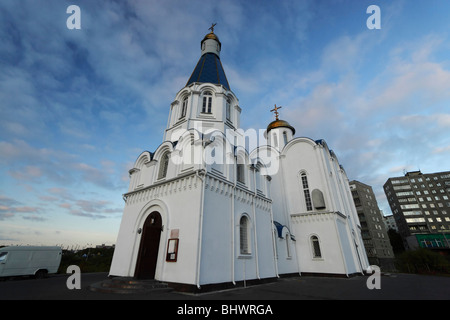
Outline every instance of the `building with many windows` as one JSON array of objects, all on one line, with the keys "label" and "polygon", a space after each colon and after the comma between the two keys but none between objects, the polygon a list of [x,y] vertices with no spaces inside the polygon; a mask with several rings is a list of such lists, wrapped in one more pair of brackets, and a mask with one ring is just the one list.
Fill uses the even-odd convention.
[{"label": "building with many windows", "polygon": [[[407,172],[403,177],[397,177],[389,178],[384,185],[384,190],[393,214],[398,230],[404,241],[406,248],[411,248],[412,244],[408,244],[408,239],[417,239],[417,237],[410,237],[419,234],[440,234],[450,233],[450,171],[424,174],[420,171]],[[446,245],[445,240],[442,245]]]},{"label": "building with many windows", "polygon": [[201,56],[187,83],[176,95],[169,109],[169,117],[161,145],[154,152],[143,151],[130,171],[129,190],[123,196],[125,205],[109,276],[120,276],[157,279],[190,290],[201,290],[213,285],[232,286],[241,281],[276,278],[287,274],[329,274],[346,276],[364,273],[369,266],[361,235],[360,225],[352,199],[346,173],[325,141],[294,137],[295,129],[287,122],[278,118],[278,106],[274,108],[276,119],[262,130],[265,141],[258,141],[257,147],[252,148],[244,142],[252,139],[251,130],[244,132],[240,127],[241,108],[237,97],[231,90],[220,60],[221,43],[212,29],[201,42]]},{"label": "building with many windows", "polygon": [[383,216],[386,229],[387,230],[391,229],[397,232],[398,232],[398,228],[395,221],[394,217],[391,213],[391,215],[385,216]]},{"label": "building with many windows", "polygon": [[394,254],[384,222],[384,219],[379,209],[375,195],[371,186],[358,181],[350,181],[350,188],[353,198],[361,226],[361,231],[364,244],[370,264],[377,265],[383,270],[394,270]]}]

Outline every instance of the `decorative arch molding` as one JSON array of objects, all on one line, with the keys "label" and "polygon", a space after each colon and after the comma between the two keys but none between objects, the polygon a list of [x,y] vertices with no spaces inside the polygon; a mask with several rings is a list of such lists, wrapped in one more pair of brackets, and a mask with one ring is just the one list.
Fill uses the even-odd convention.
[{"label": "decorative arch molding", "polygon": [[[140,228],[142,229],[147,218],[151,213],[156,211],[160,214],[162,221],[162,226],[160,246],[159,252],[164,252],[164,250],[161,251],[161,247],[164,247],[166,242],[168,226],[169,226],[169,214],[168,207],[164,202],[159,199],[154,199],[145,204],[141,209],[138,214],[132,231],[135,235],[133,247],[132,257],[130,261],[130,270],[135,270],[138,257],[141,238]],[[159,254],[158,260],[162,261],[161,260],[163,255]]]},{"label": "decorative arch molding", "polygon": [[145,164],[149,163],[152,160],[153,156],[149,151],[145,151],[141,153],[137,159],[134,164],[134,168],[137,169],[141,169],[144,165]]},{"label": "decorative arch molding", "polygon": [[300,179],[299,181],[301,181],[301,177],[303,175],[309,176],[308,175],[308,174],[307,170],[303,169],[302,169],[298,171],[297,174],[297,179]]},{"label": "decorative arch molding", "polygon": [[191,128],[187,130],[182,130],[181,129],[180,134],[176,140],[177,144],[175,148],[178,148],[180,144],[186,145],[184,144],[189,143],[194,143],[197,141],[201,140],[203,135],[200,131],[195,128]]},{"label": "decorative arch molding", "polygon": [[150,214],[150,213],[154,211],[158,211],[162,217],[162,221],[163,229],[166,229],[169,223],[169,214],[168,207],[165,202],[159,199],[153,199],[143,206],[139,213],[133,230],[136,232],[138,231],[139,227],[142,227],[146,219]]},{"label": "decorative arch molding", "polygon": [[214,130],[204,136],[204,156],[203,158],[207,166],[220,172],[225,176],[229,178],[230,172],[229,164],[234,164],[234,153],[233,146],[228,139],[228,137],[222,132],[218,130]]},{"label": "decorative arch molding", "polygon": [[318,260],[323,260],[323,252],[322,248],[323,248],[322,244],[321,239],[318,234],[314,233],[312,233],[308,235],[308,240],[310,245],[311,255],[313,259]]},{"label": "decorative arch molding", "polygon": [[163,155],[167,152],[172,152],[174,149],[172,142],[168,141],[164,142],[159,146],[158,147],[153,155],[153,159],[152,160],[160,161]]},{"label": "decorative arch molding", "polygon": [[314,147],[318,146],[317,145],[316,141],[306,137],[298,137],[290,140],[284,147],[281,151],[281,154],[284,155],[288,152],[290,148],[296,144],[300,143],[304,143],[314,148]]},{"label": "decorative arch molding", "polygon": [[202,95],[209,91],[210,92],[214,95],[220,91],[219,87],[218,87],[215,85],[208,83],[203,83],[205,84],[201,84],[197,89],[200,94],[201,95]]},{"label": "decorative arch molding", "polygon": [[186,88],[181,89],[177,94],[175,98],[174,102],[182,101],[184,98],[188,98],[191,95],[192,91],[190,88],[184,87]]},{"label": "decorative arch molding", "polygon": [[254,149],[250,152],[249,157],[250,162],[255,166],[258,162],[261,164],[259,168],[261,175],[270,176],[277,174],[279,170],[280,166],[280,155],[279,151],[275,148],[268,145],[264,145]]},{"label": "decorative arch molding", "polygon": [[244,147],[240,146],[236,146],[234,150],[234,155],[236,158],[236,162],[239,164],[244,164],[248,165],[250,163],[249,154],[247,150]]},{"label": "decorative arch molding", "polygon": [[276,221],[273,221],[274,227],[276,228],[277,234],[279,238],[284,238],[283,235],[289,234],[290,238],[293,240],[295,240],[295,238],[291,232],[287,225],[283,225],[280,223]]}]

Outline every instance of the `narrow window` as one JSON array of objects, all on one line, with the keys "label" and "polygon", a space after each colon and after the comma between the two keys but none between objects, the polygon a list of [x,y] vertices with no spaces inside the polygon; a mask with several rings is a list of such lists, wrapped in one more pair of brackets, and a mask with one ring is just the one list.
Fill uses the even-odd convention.
[{"label": "narrow window", "polygon": [[180,118],[184,118],[186,115],[188,100],[188,98],[186,98],[183,100],[181,113]]},{"label": "narrow window", "polygon": [[211,93],[209,92],[205,92],[203,98],[202,113],[211,113],[212,97]]},{"label": "narrow window", "polygon": [[240,220],[240,253],[243,254],[250,254],[250,249],[249,241],[250,243],[249,232],[249,221],[247,217],[246,216],[242,216]]},{"label": "narrow window", "polygon": [[161,179],[166,177],[168,168],[169,158],[169,152],[167,152],[162,156],[159,170],[158,179]]},{"label": "narrow window", "polygon": [[285,130],[283,133],[284,144],[286,145],[288,141],[287,134]]},{"label": "narrow window", "polygon": [[305,200],[307,211],[311,211],[312,209],[312,203],[308,184],[307,177],[305,173],[302,173],[301,176],[302,183]]},{"label": "narrow window", "polygon": [[237,164],[237,181],[243,183],[245,183],[245,175],[244,168],[245,170],[244,164]]},{"label": "narrow window", "polygon": [[286,241],[287,257],[289,258],[291,257],[290,242],[290,234],[288,233],[286,233],[286,237],[285,235]]},{"label": "narrow window", "polygon": [[255,178],[256,182],[255,180],[256,185],[255,187],[258,192],[258,189],[261,193],[263,191],[262,188],[261,180],[261,176],[260,171],[258,167],[257,166],[255,171],[254,169],[254,173],[256,176],[256,180]]},{"label": "narrow window", "polygon": [[231,110],[230,101],[231,100],[227,99],[226,104],[226,119],[230,121],[231,121]]},{"label": "narrow window", "polygon": [[322,257],[321,252],[319,241],[318,237],[316,236],[311,236],[311,241],[313,252],[313,258],[320,258]]}]

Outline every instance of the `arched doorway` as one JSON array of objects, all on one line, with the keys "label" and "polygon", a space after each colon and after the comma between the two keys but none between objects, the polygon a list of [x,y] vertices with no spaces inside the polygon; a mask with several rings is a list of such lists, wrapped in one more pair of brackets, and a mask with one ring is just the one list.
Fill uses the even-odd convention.
[{"label": "arched doorway", "polygon": [[137,260],[135,272],[135,277],[142,279],[154,279],[156,268],[159,248],[161,231],[162,231],[162,222],[161,215],[154,210],[146,219],[142,228],[142,233],[139,250],[139,254]]}]

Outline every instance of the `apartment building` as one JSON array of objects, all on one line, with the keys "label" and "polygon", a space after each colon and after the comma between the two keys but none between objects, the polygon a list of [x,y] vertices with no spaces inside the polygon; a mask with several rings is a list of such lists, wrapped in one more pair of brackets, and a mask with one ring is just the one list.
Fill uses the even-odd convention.
[{"label": "apartment building", "polygon": [[[402,237],[407,248],[412,248],[411,243],[408,244],[408,240],[415,237],[410,237],[420,234],[441,234],[450,233],[450,171],[440,172],[428,174],[424,174],[420,171],[407,172],[403,177],[397,177],[389,178],[384,185],[384,190],[395,220],[399,232]],[[446,246],[445,240],[441,245]]]},{"label": "apartment building", "polygon": [[350,182],[350,188],[353,198],[361,226],[361,231],[364,244],[370,264],[378,265],[383,270],[392,270],[394,256],[393,251],[384,221],[383,215],[379,209],[375,195],[371,186],[355,180]]},{"label": "apartment building", "polygon": [[386,229],[386,230],[393,229],[393,230],[398,232],[398,230],[393,214],[387,216],[383,216]]}]

